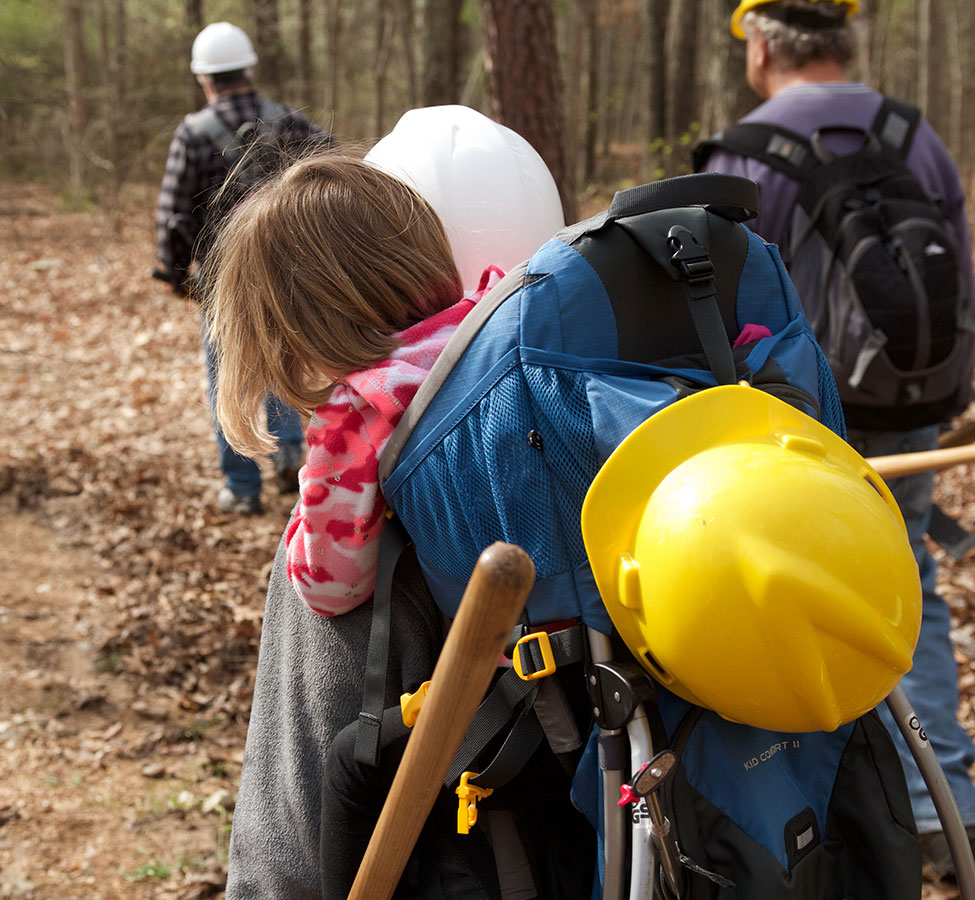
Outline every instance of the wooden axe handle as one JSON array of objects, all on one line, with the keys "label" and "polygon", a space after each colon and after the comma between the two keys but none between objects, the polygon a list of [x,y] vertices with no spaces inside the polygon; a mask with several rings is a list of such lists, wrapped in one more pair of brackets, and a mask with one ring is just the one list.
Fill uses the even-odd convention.
[{"label": "wooden axe handle", "polygon": [[975,445],[966,445],[918,452],[868,458],[867,460],[884,479],[888,479],[928,471],[941,469],[964,463],[975,461]]},{"label": "wooden axe handle", "polygon": [[432,675],[430,685],[390,791],[354,881],[348,900],[387,900],[391,897],[464,735],[488,687],[502,651],[511,634],[534,581],[534,567],[528,555],[518,546],[497,542],[484,550],[477,562]]}]

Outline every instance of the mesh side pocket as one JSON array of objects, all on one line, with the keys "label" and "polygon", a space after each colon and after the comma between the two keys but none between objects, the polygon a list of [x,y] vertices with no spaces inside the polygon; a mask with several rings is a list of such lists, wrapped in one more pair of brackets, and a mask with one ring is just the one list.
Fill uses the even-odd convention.
[{"label": "mesh side pocket", "polygon": [[817,346],[817,361],[819,392],[820,420],[824,425],[842,437],[846,437],[845,421],[834,377],[827,358],[821,349]]},{"label": "mesh side pocket", "polygon": [[562,538],[568,554],[568,565],[573,566],[587,558],[580,525],[581,508],[589,487],[601,464],[595,446],[592,412],[589,404],[586,376],[577,372],[548,368],[537,365],[526,365],[524,371],[530,395],[536,428],[544,441],[544,455],[556,488],[551,504],[558,510],[558,518],[563,524]]},{"label": "mesh side pocket", "polygon": [[479,553],[493,541],[502,540],[520,544],[533,559],[538,580],[567,571],[586,559],[579,521],[582,501],[598,466],[593,447],[592,420],[586,396],[585,375],[532,366],[525,370],[517,367],[502,377],[423,459],[398,489],[392,502],[415,540],[422,558],[447,576],[462,581],[468,578]]}]

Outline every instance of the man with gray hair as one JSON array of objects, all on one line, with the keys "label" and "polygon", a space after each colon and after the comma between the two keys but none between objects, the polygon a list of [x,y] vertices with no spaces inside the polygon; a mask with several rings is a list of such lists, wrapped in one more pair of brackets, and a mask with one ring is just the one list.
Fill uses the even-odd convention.
[{"label": "man with gray hair", "polygon": [[[245,31],[227,21],[208,24],[194,40],[190,67],[204,93],[208,105],[184,118],[173,136],[156,208],[157,266],[152,275],[170,284],[175,292],[185,294],[198,283],[191,266],[203,264],[218,220],[227,211],[228,201],[213,205],[232,168],[225,152],[233,147],[238,129],[248,123],[272,123],[281,144],[294,147],[313,140],[323,148],[333,145],[331,136],[291,107],[262,97],[255,89],[251,75],[258,58]],[[261,513],[261,472],[257,463],[231,449],[214,420],[220,466],[226,481],[217,499],[223,512],[247,515]],[[281,494],[298,491],[297,477],[303,454],[303,427],[298,413],[269,394],[265,403],[269,429],[280,445],[273,459],[276,483]],[[202,338],[212,405],[217,379],[217,361],[204,331]]]},{"label": "man with gray hair", "polygon": [[[746,43],[746,77],[749,85],[764,102],[729,129],[703,143],[694,154],[698,170],[738,174],[759,183],[761,214],[749,224],[756,233],[782,249],[785,262],[799,290],[805,310],[831,362],[841,389],[857,379],[837,369],[835,347],[847,334],[830,313],[827,286],[833,289],[833,271],[827,259],[825,278],[805,279],[797,255],[818,224],[804,204],[817,205],[836,185],[827,181],[819,196],[810,198],[808,175],[814,155],[824,162],[861,152],[886,121],[900,140],[899,158],[927,194],[940,200],[947,239],[923,248],[956,259],[953,294],[941,298],[951,325],[971,318],[973,297],[971,248],[963,193],[954,163],[933,129],[913,108],[890,100],[862,83],[850,81],[846,73],[856,54],[856,37],[848,21],[857,12],[858,0],[741,0],[731,19],[732,34]],[[913,669],[902,681],[947,777],[971,837],[975,837],[975,789],[968,773],[975,759],[972,740],[955,716],[958,703],[957,669],[950,639],[950,610],[936,590],[936,564],[924,545],[930,521],[935,475],[929,472],[893,479],[889,485],[900,505],[919,567],[923,596],[923,616]],[[956,389],[936,404],[901,404],[899,399],[883,410],[850,402],[841,390],[850,443],[866,457],[937,448],[939,426],[966,408],[971,392],[972,355],[969,337],[957,337]],[[951,875],[952,865],[937,815],[920,773],[885,707],[880,712],[895,737],[903,761],[923,851],[932,874],[940,878]],[[914,303],[901,297],[889,297],[886,310]],[[826,239],[823,252],[834,252]]]}]

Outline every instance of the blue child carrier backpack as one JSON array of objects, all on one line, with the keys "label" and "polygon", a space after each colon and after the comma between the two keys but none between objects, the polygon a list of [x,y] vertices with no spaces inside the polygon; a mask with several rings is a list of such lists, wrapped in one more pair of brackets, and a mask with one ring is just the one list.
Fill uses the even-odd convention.
[{"label": "blue child carrier backpack", "polygon": [[[593,839],[601,849],[593,897],[673,897],[675,883],[683,899],[917,898],[921,889],[920,851],[900,762],[875,712],[829,733],[784,734],[735,724],[675,696],[649,678],[616,639],[590,570],[581,534],[580,511],[591,481],[612,452],[637,425],[687,394],[745,380],[845,434],[835,383],[775,248],[741,225],[757,211],[757,187],[745,179],[707,173],[676,178],[617,193],[608,211],[560,232],[484,297],[459,327],[382,453],[380,476],[388,503],[410,538],[437,605],[452,618],[480,551],[498,539],[523,546],[535,563],[537,580],[509,654],[515,662],[484,701],[445,784],[452,791],[463,772],[475,786],[503,786],[545,741],[558,758],[574,760],[573,800],[595,828]],[[636,715],[645,719],[653,750],[670,749],[674,765],[655,797],[672,826],[681,857],[671,884],[639,859],[652,811],[645,802],[618,807],[618,787],[637,778],[641,752],[632,735]],[[548,687],[561,668],[564,697]]]}]

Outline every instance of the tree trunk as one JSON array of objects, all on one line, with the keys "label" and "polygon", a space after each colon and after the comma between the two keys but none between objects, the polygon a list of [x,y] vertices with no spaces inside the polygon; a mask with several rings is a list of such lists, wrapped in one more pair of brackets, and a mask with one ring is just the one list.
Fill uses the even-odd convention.
[{"label": "tree trunk", "polygon": [[551,0],[481,0],[485,19],[486,41],[485,67],[488,78],[491,106],[494,117],[526,138],[545,160],[558,186],[566,220],[575,222],[578,207],[572,170],[566,161],[562,83],[555,39],[555,19]]},{"label": "tree trunk", "polygon": [[249,0],[253,29],[253,41],[259,63],[259,78],[262,84],[267,85],[276,98],[284,95],[283,73],[281,62],[280,20],[277,0]]},{"label": "tree trunk", "polygon": [[701,100],[701,137],[705,137],[731,124],[756,105],[757,98],[748,86],[745,75],[745,43],[736,39],[730,34],[729,23],[731,14],[739,0],[720,0],[710,11],[711,20],[708,30],[712,37],[708,46],[703,96]]},{"label": "tree trunk", "polygon": [[648,0],[649,33],[647,43],[647,61],[650,89],[649,106],[650,110],[649,133],[651,140],[665,137],[667,130],[667,87],[665,50],[668,27],[668,0]]},{"label": "tree trunk", "polygon": [[[964,115],[966,104],[970,103],[970,88],[975,82],[975,63],[970,52],[963,51],[961,58],[961,75],[957,86],[959,109],[959,126],[958,143],[954,149],[956,161],[962,169],[963,178],[969,199],[969,209],[975,197],[972,182],[973,173],[969,170],[975,157],[972,149],[975,144],[975,135],[973,131],[972,117]],[[960,48],[969,48],[975,40],[975,6],[966,0],[956,3],[959,19],[959,29],[958,40]]]},{"label": "tree trunk", "polygon": [[869,48],[866,62],[865,75],[867,82],[878,90],[882,91],[886,90],[886,62],[888,41],[890,33],[891,6],[885,3],[878,8],[869,10],[870,18],[868,22],[869,34],[868,44]]},{"label": "tree trunk", "polygon": [[460,18],[461,0],[426,0],[422,26],[422,102],[424,106],[454,104],[459,102],[461,29]]},{"label": "tree trunk", "polygon": [[950,40],[949,30],[951,21],[948,12],[949,3],[943,2],[933,3],[928,0],[922,0],[919,9],[919,36],[921,44],[920,54],[919,91],[925,116],[939,134],[947,140],[950,129],[950,82],[954,73],[949,66]]},{"label": "tree trunk", "polygon": [[667,100],[667,120],[666,135],[672,142],[687,132],[699,109],[696,81],[696,64],[699,35],[697,27],[698,21],[698,11],[696,5],[683,0],[671,0],[666,38]]},{"label": "tree trunk", "polygon": [[299,0],[298,13],[298,38],[297,42],[298,52],[298,94],[301,104],[307,108],[312,104],[312,54],[311,47],[312,25],[312,0]]},{"label": "tree trunk", "polygon": [[123,125],[122,112],[126,107],[126,74],[127,14],[125,0],[100,0],[100,27],[103,97],[102,105],[108,139],[107,161],[111,170],[111,187],[113,198],[117,197],[125,178],[126,161],[129,157]]},{"label": "tree trunk", "polygon": [[962,26],[961,16],[957,0],[949,0],[946,11],[947,17],[946,27],[947,49],[946,57],[948,76],[948,90],[947,129],[944,137],[951,153],[957,158],[962,149],[963,86],[965,82],[965,77],[960,37]]},{"label": "tree trunk", "polygon": [[620,113],[618,131],[618,138],[621,142],[630,143],[633,139],[641,113],[640,107],[644,105],[641,96],[641,87],[643,80],[642,64],[646,54],[642,45],[640,11],[633,7],[624,21],[620,23],[620,27],[630,34],[630,40],[622,41],[616,51],[620,59],[622,76],[619,90],[620,102]]},{"label": "tree trunk", "polygon": [[84,155],[85,133],[87,122],[87,113],[84,100],[84,89],[87,78],[87,68],[84,41],[84,17],[82,0],[65,0],[64,11],[65,15],[64,52],[67,104],[65,139],[68,154],[70,187],[76,201],[80,201],[83,195],[85,174]]},{"label": "tree trunk", "polygon": [[585,120],[583,140],[584,155],[583,160],[583,168],[584,178],[587,182],[594,178],[596,171],[596,158],[598,143],[600,74],[600,51],[599,0],[582,0],[587,41],[586,63],[587,67],[587,77],[585,93]]},{"label": "tree trunk", "polygon": [[[185,0],[184,13],[185,20],[186,46],[187,51],[184,72],[190,72],[189,68],[192,42],[204,26],[203,17],[202,0]],[[198,86],[194,79],[188,79],[187,84],[187,90],[186,109],[193,109],[199,105],[201,96]]]},{"label": "tree trunk", "polygon": [[342,0],[329,0],[326,10],[325,31],[325,92],[324,103],[326,115],[334,122],[339,117],[339,103],[341,92],[342,48],[343,32]]},{"label": "tree trunk", "polygon": [[377,0],[376,5],[374,59],[374,73],[375,101],[373,127],[373,134],[377,139],[385,134],[384,122],[385,118],[385,98],[387,74],[391,41],[388,25],[388,7],[387,0]]},{"label": "tree trunk", "polygon": [[398,24],[398,29],[402,35],[407,84],[407,100],[409,108],[415,108],[418,104],[418,84],[416,49],[416,20],[413,0],[399,0],[396,9]]},{"label": "tree trunk", "polygon": [[860,67],[864,80],[870,84],[874,83],[872,76],[878,36],[875,24],[877,9],[877,0],[861,0],[858,19],[862,24],[865,36],[860,50]]},{"label": "tree trunk", "polygon": [[919,44],[917,82],[917,102],[927,118],[930,118],[933,82],[930,77],[932,60],[932,5],[930,0],[920,0],[918,7],[918,40]]}]

